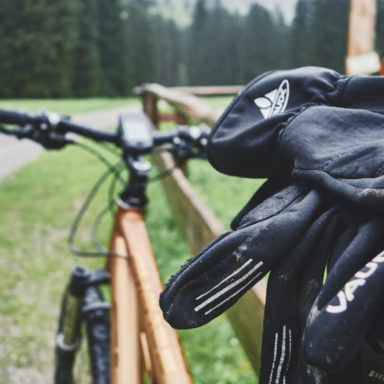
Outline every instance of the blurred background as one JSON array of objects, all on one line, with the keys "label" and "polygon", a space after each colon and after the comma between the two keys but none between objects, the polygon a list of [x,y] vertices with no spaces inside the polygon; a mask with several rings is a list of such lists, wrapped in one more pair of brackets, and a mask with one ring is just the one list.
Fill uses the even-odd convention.
[{"label": "blurred background", "polygon": [[[343,73],[347,45],[349,0],[244,0],[240,1],[220,0],[0,0],[0,85],[0,98],[54,98],[106,96],[111,97],[130,95],[134,86],[144,82],[157,82],[168,86],[185,85],[207,85],[244,84],[260,73],[274,68],[290,68],[309,64],[329,67]],[[375,50],[384,55],[384,0],[378,0]]]},{"label": "blurred background", "polygon": [[[354,74],[378,72],[384,52],[384,0],[101,0],[0,0],[0,108],[47,109],[74,116],[74,120],[92,126],[115,129],[118,112],[140,110],[140,99],[132,96],[132,88],[145,82],[155,82],[168,86],[245,84],[261,73],[278,68],[291,68],[306,65],[326,66],[345,73],[346,57],[353,59]],[[79,263],[93,269],[102,265],[100,260],[80,260],[69,255],[67,245],[69,228],[93,185],[105,169],[88,154],[75,147],[58,152],[36,152],[32,142],[9,142],[3,135],[0,139],[0,297],[0,384],[52,383],[55,335],[61,294],[73,265]],[[221,316],[205,326],[181,333],[195,382],[199,384],[256,384],[258,380],[226,316]],[[227,177],[214,171],[207,162],[194,162],[188,167],[189,179],[201,198],[227,228],[231,220],[263,181]],[[160,184],[152,183],[149,191],[148,226],[164,282],[192,255],[176,226]],[[77,245],[87,250],[97,214],[110,200],[109,187],[105,186],[95,200],[77,238]],[[210,97],[203,100],[219,109],[225,109],[233,96]],[[99,231],[102,242],[107,245],[112,217],[107,216]],[[19,160],[29,164],[15,173],[13,165],[20,166]],[[354,3],[356,18],[349,18]],[[165,103],[164,114],[170,112]]]}]

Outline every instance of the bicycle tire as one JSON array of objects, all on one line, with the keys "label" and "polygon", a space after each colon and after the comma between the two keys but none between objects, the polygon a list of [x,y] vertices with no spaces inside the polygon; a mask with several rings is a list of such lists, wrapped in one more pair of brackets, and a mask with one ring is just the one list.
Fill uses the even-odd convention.
[{"label": "bicycle tire", "polygon": [[[86,347],[89,358],[89,364],[80,368],[81,371],[88,370],[91,384],[110,384],[110,364],[109,360],[110,352],[110,335],[109,304],[104,301],[100,289],[96,286],[90,286],[85,291],[82,308],[82,313],[81,320],[86,329],[85,335],[87,340]],[[79,360],[78,352],[83,338],[81,332],[81,326],[79,325],[76,345],[68,347],[63,344],[60,339],[60,335],[62,335],[66,308],[67,289],[62,298],[57,336],[55,359],[55,365],[54,384],[83,384],[76,377],[77,363]]]}]

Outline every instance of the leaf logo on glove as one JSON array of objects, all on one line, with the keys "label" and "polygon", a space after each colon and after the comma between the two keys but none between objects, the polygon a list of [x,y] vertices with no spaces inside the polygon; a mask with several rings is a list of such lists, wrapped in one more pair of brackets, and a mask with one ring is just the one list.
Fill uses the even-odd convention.
[{"label": "leaf logo on glove", "polygon": [[366,281],[377,269],[379,263],[384,263],[384,251],[378,255],[371,261],[366,264],[363,269],[359,271],[344,285],[343,289],[338,292],[337,297],[339,301],[339,305],[328,305],[325,310],[329,313],[340,313],[346,311],[348,302],[352,302],[354,299],[354,293],[358,287],[365,285]]},{"label": "leaf logo on glove", "polygon": [[278,88],[268,93],[263,97],[261,97],[254,99],[254,103],[260,108],[260,111],[265,119],[272,116],[285,111],[288,102],[289,96],[289,83],[286,79],[281,82]]}]

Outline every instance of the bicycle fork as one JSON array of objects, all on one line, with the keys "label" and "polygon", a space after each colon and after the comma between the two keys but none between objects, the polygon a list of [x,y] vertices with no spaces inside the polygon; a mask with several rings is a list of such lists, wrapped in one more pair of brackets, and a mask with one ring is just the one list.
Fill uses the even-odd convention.
[{"label": "bicycle fork", "polygon": [[109,282],[109,275],[103,270],[89,271],[80,266],[76,266],[72,272],[69,284],[64,294],[61,309],[59,327],[56,340],[56,366],[55,377],[56,383],[71,384],[74,382],[73,373],[73,369],[76,353],[80,347],[81,343],[81,326],[83,319],[87,326],[87,331],[91,365],[93,376],[100,379],[95,383],[109,383],[109,356],[103,352],[100,348],[92,348],[96,345],[109,345],[109,309],[110,305],[104,301],[98,288],[98,284],[104,284]]}]

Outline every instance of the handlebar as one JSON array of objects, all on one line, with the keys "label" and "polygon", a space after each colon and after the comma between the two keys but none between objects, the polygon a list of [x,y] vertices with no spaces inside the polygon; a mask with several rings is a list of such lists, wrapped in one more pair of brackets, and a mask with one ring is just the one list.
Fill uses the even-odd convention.
[{"label": "handlebar", "polygon": [[118,132],[111,132],[98,130],[72,122],[68,117],[50,112],[44,112],[33,114],[11,110],[0,109],[0,124],[9,124],[15,126],[11,128],[0,126],[0,132],[15,136],[20,139],[27,138],[39,143],[48,149],[58,149],[75,142],[66,135],[72,133],[100,142],[107,142],[112,143],[124,150],[125,154],[140,154],[152,152],[155,146],[168,143],[186,154],[189,150],[191,157],[196,149],[201,153],[205,149],[209,128],[203,125],[192,127],[183,126],[169,132],[154,132],[148,118],[144,115],[131,114],[120,115]]},{"label": "handlebar", "polygon": [[11,124],[24,125],[28,123],[35,123],[39,120],[36,116],[30,115],[26,113],[10,110],[0,110],[0,121],[3,123],[7,124]]},{"label": "handlebar", "polygon": [[73,123],[68,120],[60,120],[57,126],[58,130],[64,133],[73,133],[98,141],[108,142],[116,144],[118,143],[118,135],[115,133],[103,131],[98,130],[77,124]]},{"label": "handlebar", "polygon": [[103,141],[116,143],[118,139],[117,134],[108,132],[101,131],[73,123],[68,118],[52,112],[43,112],[36,114],[32,114],[11,110],[0,109],[0,123],[10,124],[18,126],[18,128],[13,130],[8,130],[7,133],[22,138],[28,138],[36,141],[38,135],[31,135],[31,130],[38,134],[38,131],[50,132],[62,135],[68,133],[73,133],[99,141]]}]

